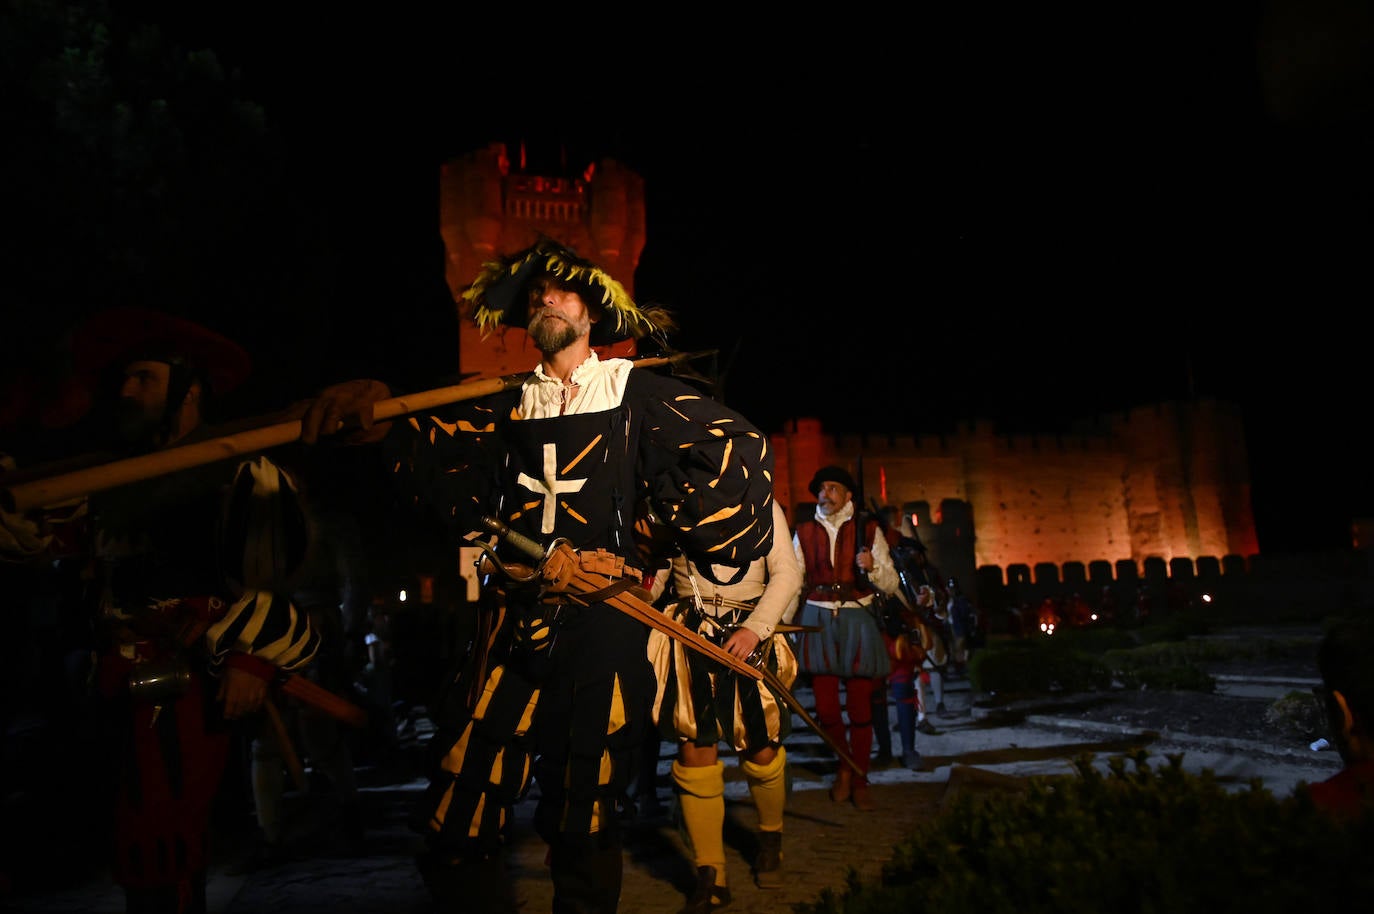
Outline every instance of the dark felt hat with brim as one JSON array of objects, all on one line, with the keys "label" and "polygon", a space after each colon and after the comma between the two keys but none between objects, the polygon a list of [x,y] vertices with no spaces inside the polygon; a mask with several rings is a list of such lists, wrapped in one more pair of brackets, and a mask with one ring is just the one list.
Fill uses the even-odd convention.
[{"label": "dark felt hat with brim", "polygon": [[547,275],[554,277],[577,291],[596,319],[591,332],[590,344],[600,346],[627,339],[654,336],[660,339],[674,327],[670,314],[661,307],[639,308],[619,281],[569,248],[547,237],[543,237],[533,245],[515,253],[484,263],[479,274],[461,296],[474,305],[473,317],[485,336],[501,326],[525,328],[529,321],[529,287],[536,278]]},{"label": "dark felt hat with brim", "polygon": [[826,482],[835,482],[841,484],[852,493],[857,489],[853,478],[847,471],[840,467],[831,465],[823,467],[816,472],[809,485],[809,490],[813,496],[817,496],[822,484]]},{"label": "dark felt hat with brim", "polygon": [[122,367],[135,360],[180,362],[205,378],[213,393],[222,395],[240,386],[251,373],[252,359],[246,350],[228,338],[193,321],[160,311],[134,306],[120,306],[95,313],[77,327],[72,334],[72,358],[77,371],[92,375]]}]

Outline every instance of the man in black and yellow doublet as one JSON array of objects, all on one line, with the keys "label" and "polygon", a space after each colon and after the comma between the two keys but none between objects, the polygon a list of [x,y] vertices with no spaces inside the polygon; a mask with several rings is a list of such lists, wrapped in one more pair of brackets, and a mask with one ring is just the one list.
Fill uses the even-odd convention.
[{"label": "man in black and yellow doublet", "polygon": [[[744,418],[685,383],[622,359],[601,360],[591,348],[594,326],[640,336],[653,325],[612,279],[556,243],[542,242],[490,268],[470,290],[479,318],[526,325],[543,359],[520,388],[395,423],[386,438],[401,487],[412,503],[429,507],[459,535],[482,530],[481,516],[493,516],[544,547],[562,538],[582,552],[603,550],[624,562],[620,579],[641,586],[645,565],[634,533],[637,516],[649,505],[687,554],[707,563],[742,569],[772,548],[772,460],[767,438]],[[435,764],[417,823],[429,843],[421,871],[443,910],[507,912],[519,908],[500,857],[511,808],[535,779],[539,787],[535,826],[549,845],[555,912],[615,912],[623,864],[616,805],[633,773],[633,757],[646,732],[656,681],[646,653],[648,627],[595,597],[554,592],[533,574],[491,574],[484,586],[475,650],[441,697],[431,745]],[[351,382],[326,391],[302,421],[305,440],[333,427],[326,418],[362,411],[361,400],[377,398],[375,382]],[[503,542],[493,547],[507,570],[532,561]]]},{"label": "man in black and yellow doublet", "polygon": [[[499,851],[509,809],[525,791],[532,772],[540,788],[535,827],[550,845],[557,892],[601,895],[602,904],[574,910],[614,910],[621,865],[616,802],[628,786],[632,753],[642,741],[657,680],[647,658],[647,627],[606,603],[577,604],[530,584],[505,581],[484,596],[490,627],[484,662],[465,669],[443,707],[434,744],[442,753],[425,802],[426,830],[448,853],[491,855]],[[500,395],[490,404],[468,408],[469,419],[425,417],[413,424],[443,466],[469,466],[479,477],[490,461],[441,452],[475,446],[508,456],[496,468],[490,508],[514,529],[543,544],[564,537],[582,550],[605,549],[625,559],[625,575],[638,581],[644,573],[632,530],[637,505],[648,499],[697,543],[692,552],[738,561],[768,538],[767,472],[767,442],[746,421],[676,380],[640,370],[624,372],[624,398],[607,410],[545,418],[522,419],[517,395]],[[429,435],[426,424],[473,430],[471,434]],[[615,368],[593,356],[582,367],[598,373]],[[503,560],[528,563],[529,558],[500,550]],[[461,490],[454,473],[444,475],[450,489]]]}]

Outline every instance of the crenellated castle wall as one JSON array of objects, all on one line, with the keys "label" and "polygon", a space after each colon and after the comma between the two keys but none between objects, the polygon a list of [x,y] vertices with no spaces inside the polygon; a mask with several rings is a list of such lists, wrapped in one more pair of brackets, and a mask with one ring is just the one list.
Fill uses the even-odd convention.
[{"label": "crenellated castle wall", "polygon": [[836,463],[857,474],[862,464],[863,487],[867,498],[919,515],[922,540],[952,538],[940,525],[948,522],[952,506],[963,505],[959,519],[972,529],[969,557],[946,556],[946,563],[1000,566],[1131,561],[1139,567],[1147,560],[1257,554],[1243,425],[1237,408],[1217,401],[1201,400],[1187,403],[1160,403],[1082,423],[1077,433],[1061,435],[998,435],[990,422],[963,422],[952,435],[901,435],[829,436],[815,419],[797,419],[771,438],[778,458],[778,493],[792,518],[811,497],[806,485],[818,467]]}]

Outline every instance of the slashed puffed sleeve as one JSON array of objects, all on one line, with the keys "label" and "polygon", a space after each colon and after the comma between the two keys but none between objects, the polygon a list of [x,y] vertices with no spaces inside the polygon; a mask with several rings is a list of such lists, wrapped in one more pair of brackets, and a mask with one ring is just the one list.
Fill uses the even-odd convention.
[{"label": "slashed puffed sleeve", "polygon": [[518,402],[518,391],[513,391],[448,405],[441,410],[413,414],[396,423],[383,444],[385,457],[400,504],[436,520],[458,537],[482,529],[478,517],[492,510],[492,497],[497,488],[495,468],[499,460],[500,440],[497,429]]},{"label": "slashed puffed sleeve", "polygon": [[645,410],[645,432],[641,441],[640,462],[648,497],[657,517],[668,526],[687,554],[699,565],[710,563],[740,568],[769,554],[773,537],[773,457],[767,437],[742,415],[679,380],[645,371],[634,371],[627,400]]},{"label": "slashed puffed sleeve", "polygon": [[206,631],[206,642],[217,665],[232,651],[249,654],[289,673],[302,667],[314,657],[321,637],[309,624],[307,615],[278,593],[303,562],[309,545],[309,526],[296,484],[289,474],[264,456],[240,463],[224,499],[218,550],[233,597],[226,610]]}]

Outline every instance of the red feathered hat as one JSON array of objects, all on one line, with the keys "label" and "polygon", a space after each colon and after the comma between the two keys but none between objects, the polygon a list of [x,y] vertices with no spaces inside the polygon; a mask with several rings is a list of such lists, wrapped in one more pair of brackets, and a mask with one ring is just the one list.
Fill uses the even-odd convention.
[{"label": "red feathered hat", "polygon": [[75,329],[72,339],[73,367],[76,373],[91,376],[138,359],[161,361],[184,360],[192,371],[203,376],[214,394],[222,395],[241,385],[251,373],[252,361],[247,351],[226,337],[190,320],[155,310],[133,306],[122,306],[95,313]]}]

